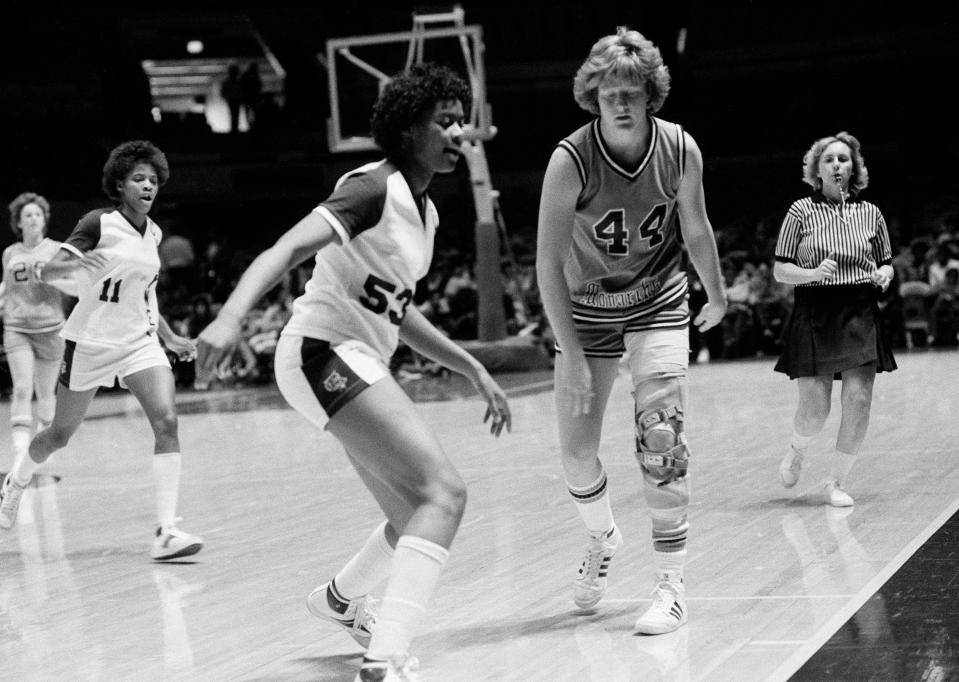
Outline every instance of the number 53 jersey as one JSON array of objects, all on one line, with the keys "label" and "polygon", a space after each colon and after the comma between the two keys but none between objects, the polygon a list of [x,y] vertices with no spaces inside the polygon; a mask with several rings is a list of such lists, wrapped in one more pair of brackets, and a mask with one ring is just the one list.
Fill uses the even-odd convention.
[{"label": "number 53 jersey", "polygon": [[99,209],[84,215],[74,230],[60,247],[78,256],[92,250],[102,253],[109,261],[105,269],[92,273],[82,268],[75,271],[78,293],[78,301],[61,332],[62,337],[76,342],[115,347],[121,347],[141,341],[145,336],[155,336],[158,320],[158,310],[155,290],[160,266],[158,247],[162,237],[161,229],[148,217],[142,230],[133,225],[118,209]]},{"label": "number 53 jersey", "polygon": [[330,245],[317,253],[313,272],[303,294],[294,301],[293,314],[283,332],[329,341],[333,345],[349,340],[360,341],[372,347],[386,363],[397,348],[399,327],[412,300],[417,281],[426,275],[431,262],[438,215],[434,205],[427,195],[414,197],[403,175],[392,163],[384,160],[363,166],[339,178],[332,194],[315,209],[337,232],[342,246]]}]

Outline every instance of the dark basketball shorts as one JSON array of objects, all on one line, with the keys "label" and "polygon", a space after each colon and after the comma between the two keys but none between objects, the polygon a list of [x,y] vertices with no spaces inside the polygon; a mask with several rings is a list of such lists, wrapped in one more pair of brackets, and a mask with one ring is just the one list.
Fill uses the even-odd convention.
[{"label": "dark basketball shorts", "polygon": [[368,344],[353,340],[333,345],[328,341],[295,335],[282,335],[277,345],[274,361],[274,369],[277,385],[287,402],[310,421],[323,429],[337,411],[369,386],[390,375],[387,365]]}]

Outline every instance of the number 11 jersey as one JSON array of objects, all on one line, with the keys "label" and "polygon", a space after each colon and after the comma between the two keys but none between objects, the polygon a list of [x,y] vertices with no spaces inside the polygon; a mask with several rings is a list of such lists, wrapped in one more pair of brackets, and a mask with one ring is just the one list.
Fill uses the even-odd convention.
[{"label": "number 11 jersey", "polygon": [[62,337],[76,342],[114,347],[121,347],[139,342],[146,336],[156,337],[158,314],[155,290],[160,266],[158,247],[163,235],[160,229],[148,216],[143,230],[134,226],[118,209],[98,209],[84,215],[72,233],[60,247],[78,256],[92,250],[102,253],[109,261],[105,269],[93,273],[78,267],[74,275],[77,282],[78,301],[61,332]]}]

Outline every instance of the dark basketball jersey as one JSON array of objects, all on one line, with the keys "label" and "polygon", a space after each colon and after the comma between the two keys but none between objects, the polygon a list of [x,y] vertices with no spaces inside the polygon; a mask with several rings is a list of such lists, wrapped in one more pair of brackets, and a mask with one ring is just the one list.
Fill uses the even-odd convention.
[{"label": "dark basketball jersey", "polygon": [[582,188],[577,201],[571,251],[564,270],[571,295],[574,319],[583,322],[627,322],[644,319],[657,328],[686,326],[689,318],[685,302],[688,290],[685,272],[681,268],[682,247],[680,243],[676,199],[685,168],[686,140],[681,126],[650,116],[651,130],[650,144],[646,154],[634,170],[623,168],[614,160],[602,138],[598,119],[580,128],[557,145],[570,154],[579,172]]}]

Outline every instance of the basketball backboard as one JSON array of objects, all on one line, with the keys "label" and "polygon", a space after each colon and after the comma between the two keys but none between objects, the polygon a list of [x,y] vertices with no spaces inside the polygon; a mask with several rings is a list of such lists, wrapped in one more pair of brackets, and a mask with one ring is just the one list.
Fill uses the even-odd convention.
[{"label": "basketball backboard", "polygon": [[390,80],[393,74],[423,61],[443,63],[458,72],[470,84],[473,98],[467,136],[474,139],[490,139],[495,133],[486,96],[486,81],[483,57],[482,27],[475,25],[464,25],[462,7],[456,6],[449,11],[413,14],[413,30],[333,39],[327,40],[325,59],[328,76],[330,112],[327,128],[330,152],[338,153],[376,150],[376,145],[369,134],[369,120],[372,108],[382,89]]}]

